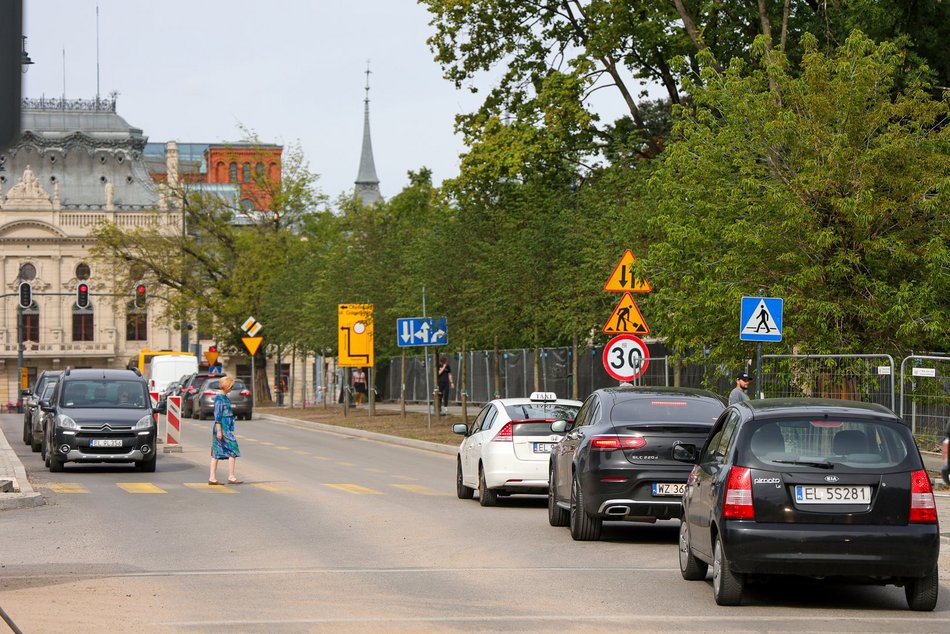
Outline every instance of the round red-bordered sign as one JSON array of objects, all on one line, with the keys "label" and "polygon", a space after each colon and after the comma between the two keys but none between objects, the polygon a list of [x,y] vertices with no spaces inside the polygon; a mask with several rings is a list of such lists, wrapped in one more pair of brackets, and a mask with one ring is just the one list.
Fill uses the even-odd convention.
[{"label": "round red-bordered sign", "polygon": [[647,345],[639,338],[630,334],[620,334],[611,339],[604,348],[603,357],[603,365],[608,374],[619,381],[631,381],[643,375],[649,364],[649,351]]}]

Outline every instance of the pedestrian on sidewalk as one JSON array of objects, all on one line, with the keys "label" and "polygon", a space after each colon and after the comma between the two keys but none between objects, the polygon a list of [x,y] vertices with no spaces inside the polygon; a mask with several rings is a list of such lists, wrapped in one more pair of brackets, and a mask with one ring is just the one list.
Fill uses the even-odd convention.
[{"label": "pedestrian on sidewalk", "polygon": [[447,407],[449,399],[449,390],[455,388],[452,372],[445,355],[440,356],[437,380],[440,411],[439,415],[448,415]]},{"label": "pedestrian on sidewalk", "polygon": [[736,378],[736,387],[731,392],[729,398],[729,405],[744,401],[750,400],[746,390],[748,389],[751,378],[746,372],[741,372]]},{"label": "pedestrian on sidewalk", "polygon": [[367,375],[363,367],[360,367],[352,372],[352,382],[355,393],[355,402],[356,406],[362,405],[367,393]]},{"label": "pedestrian on sidewalk", "polygon": [[216,395],[214,403],[214,419],[209,480],[208,485],[221,485],[216,476],[218,461],[222,459],[228,459],[228,484],[239,484],[243,482],[236,477],[236,458],[240,457],[240,449],[234,433],[234,416],[230,399],[228,395],[234,384],[234,379],[230,377],[223,377],[219,383],[220,393]]}]

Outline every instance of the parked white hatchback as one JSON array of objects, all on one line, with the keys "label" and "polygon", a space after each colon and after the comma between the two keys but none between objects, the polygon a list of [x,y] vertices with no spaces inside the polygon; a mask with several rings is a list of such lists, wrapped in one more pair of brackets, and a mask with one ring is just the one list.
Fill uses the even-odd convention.
[{"label": "parked white hatchback", "polygon": [[535,494],[546,494],[548,490],[550,452],[564,434],[551,432],[551,424],[558,420],[573,421],[582,403],[576,400],[560,399],[553,392],[534,392],[527,398],[509,398],[492,400],[483,407],[470,426],[459,424],[453,425],[453,432],[465,436],[459,447],[457,465],[457,495],[459,499],[472,499],[477,488],[481,506],[492,506],[496,504],[498,496],[518,493]]}]

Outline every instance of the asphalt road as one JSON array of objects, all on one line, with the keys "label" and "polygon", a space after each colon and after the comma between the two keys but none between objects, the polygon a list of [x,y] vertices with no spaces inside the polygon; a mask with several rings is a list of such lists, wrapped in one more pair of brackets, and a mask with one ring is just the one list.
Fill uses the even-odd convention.
[{"label": "asphalt road", "polygon": [[943,567],[940,603],[934,613],[908,612],[902,589],[782,582],[750,587],[743,607],[721,608],[713,602],[711,582],[683,582],[677,569],[677,522],[652,525],[607,524],[601,543],[572,542],[567,529],[548,526],[544,497],[512,497],[493,509],[454,497],[455,462],[449,455],[316,430],[303,424],[257,420],[237,423],[243,456],[237,463],[244,485],[208,487],[209,421],[185,421],[182,432],[183,453],[160,454],[157,473],[144,475],[123,466],[68,466],[65,473],[51,474],[20,440],[22,417],[1,415],[2,429],[22,460],[35,489],[47,496],[46,506],[0,512],[0,606],[23,632],[99,632],[108,629],[125,632],[504,631],[655,631],[660,630],[950,632],[950,573]]}]

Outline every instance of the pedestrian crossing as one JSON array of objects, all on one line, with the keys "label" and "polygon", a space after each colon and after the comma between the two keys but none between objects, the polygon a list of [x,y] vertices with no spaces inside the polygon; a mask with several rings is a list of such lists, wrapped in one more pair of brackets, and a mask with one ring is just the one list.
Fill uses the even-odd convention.
[{"label": "pedestrian crossing", "polygon": [[[164,483],[160,485],[153,483],[143,482],[131,483],[119,482],[105,486],[113,486],[129,494],[138,495],[164,494],[185,491],[221,495],[230,495],[260,491],[278,494],[290,494],[302,492],[310,489],[283,482],[248,482],[238,485],[213,486],[205,482],[185,482],[173,484]],[[389,484],[375,489],[356,483],[335,483],[316,483],[323,489],[350,495],[377,495],[396,494],[402,492],[425,496],[451,497],[450,493],[436,490],[423,485],[413,484]],[[60,494],[92,494],[92,490],[84,484],[76,482],[50,482],[34,488],[46,489],[50,492]]]}]

